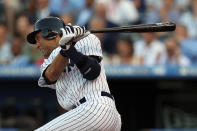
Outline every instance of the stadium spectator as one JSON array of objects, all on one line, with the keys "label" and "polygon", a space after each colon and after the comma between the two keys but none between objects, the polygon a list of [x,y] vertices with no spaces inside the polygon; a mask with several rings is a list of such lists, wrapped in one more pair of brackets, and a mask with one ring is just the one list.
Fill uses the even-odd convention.
[{"label": "stadium spectator", "polygon": [[[88,28],[93,29],[98,29],[101,28],[99,29],[106,27],[106,22],[102,19],[99,18],[101,17],[93,17],[90,21],[89,26],[88,24]],[[102,44],[104,40],[104,35],[106,34],[100,33],[96,34],[95,34],[101,41]]]},{"label": "stadium spectator", "polygon": [[52,15],[53,14],[55,16],[60,16],[64,14],[68,14],[66,13],[73,14],[71,15],[75,18],[77,17],[79,12],[84,8],[85,4],[85,0],[50,0],[49,4],[49,8]]},{"label": "stadium spectator", "polygon": [[177,24],[177,25],[176,29],[174,33],[175,37],[176,40],[180,43],[181,49],[182,54],[186,56],[190,59],[192,65],[193,64],[197,64],[197,38],[190,38],[189,34],[188,36],[188,31],[185,25],[181,24]]},{"label": "stadium spectator", "polygon": [[157,37],[156,33],[142,33],[141,35],[142,37],[143,38],[135,42],[134,48],[135,54],[140,60],[141,62],[142,60],[142,64],[147,66],[151,66],[158,63],[158,59],[159,60],[162,53],[164,53],[165,49],[164,43],[163,43],[157,39]]},{"label": "stadium spectator", "polygon": [[192,0],[175,0],[176,3],[175,3],[178,10],[182,12],[186,11],[188,8],[190,4],[190,1]]},{"label": "stadium spectator", "polygon": [[123,36],[125,37],[121,37],[117,40],[116,47],[116,53],[112,58],[107,60],[106,63],[109,64],[125,64],[138,65],[140,64],[140,60],[136,57],[135,58],[134,53],[133,40],[129,37]]},{"label": "stadium spectator", "polygon": [[162,3],[161,8],[151,8],[148,10],[147,11],[145,17],[143,19],[143,23],[149,23],[164,22],[169,21],[178,22],[179,20],[180,14],[181,12],[176,8],[175,4],[175,0],[162,0]]},{"label": "stadium spectator", "polygon": [[[106,24],[103,24],[106,26],[101,28],[106,28],[117,27],[119,26],[110,21],[106,18],[106,14],[107,6],[103,3],[105,2],[96,2],[95,4],[94,11],[94,15],[95,13],[93,20],[96,17],[103,20],[99,20],[102,21]],[[115,44],[119,35],[118,33],[105,33],[103,34],[104,36],[104,40],[102,42],[103,46],[103,50],[104,49],[106,53],[111,54],[115,53]],[[93,27],[92,29],[94,29]]]},{"label": "stadium spectator", "polygon": [[147,10],[150,10],[157,9],[161,8],[162,4],[162,0],[145,0]]},{"label": "stadium spectator", "polygon": [[140,18],[143,18],[146,10],[146,7],[145,0],[132,0],[134,5],[136,8],[139,14],[139,18],[138,21],[137,21],[134,23],[132,24],[141,24],[142,23],[142,19]]},{"label": "stadium spectator", "polygon": [[134,1],[124,0],[111,0],[103,1],[105,0],[101,0],[99,1],[105,2],[105,3],[107,7],[107,15],[106,15],[108,20],[120,26],[121,25],[126,25],[136,23],[139,19],[139,14],[137,9],[134,3],[132,2]]},{"label": "stadium spectator", "polygon": [[106,6],[104,2],[96,2],[95,5],[94,9],[94,13],[95,15],[93,16],[98,16],[99,17],[105,21],[106,21],[106,27],[108,28],[113,27],[117,27],[118,25],[109,20],[108,21],[106,14],[107,16],[107,11],[106,13],[107,9],[107,4]]},{"label": "stadium spectator", "polygon": [[30,21],[26,15],[25,14],[21,14],[17,16],[16,19],[15,33],[19,35],[20,35],[20,37],[24,40],[26,40],[26,35],[31,31],[33,27],[31,23],[30,22]]},{"label": "stadium spectator", "polygon": [[0,22],[3,22],[7,24],[8,32],[9,35],[13,35],[14,34],[14,30],[15,16],[21,13],[26,11],[27,7],[29,1],[25,0],[1,0],[0,3]]},{"label": "stadium spectator", "polygon": [[12,40],[11,44],[12,58],[9,63],[8,66],[15,67],[28,66],[30,62],[30,60],[28,56],[23,54],[22,53],[23,42],[22,38],[18,36],[14,36]]},{"label": "stadium spectator", "polygon": [[76,22],[76,25],[82,26],[86,25],[93,15],[94,11],[94,2],[96,1],[92,0],[85,0],[85,7],[79,14],[78,18]]},{"label": "stadium spectator", "polygon": [[177,24],[176,26],[176,30],[174,32],[174,36],[176,40],[180,43],[185,40],[188,39],[189,39],[187,27],[183,24]]},{"label": "stadium spectator", "polygon": [[[97,33],[99,34],[95,34],[100,40],[102,44],[102,46],[104,53],[108,54],[106,55],[110,55],[114,53],[115,53],[115,43],[117,37],[118,37],[117,33],[116,35],[112,35],[108,33]],[[100,29],[105,28],[107,27],[107,23],[106,20],[96,16],[94,17],[90,20],[90,22],[88,26],[91,29]]]},{"label": "stadium spectator", "polygon": [[35,47],[28,45],[26,39],[26,35],[33,30],[33,27],[30,22],[27,16],[22,14],[23,15],[19,15],[16,19],[16,23],[15,30],[16,34],[17,34],[21,37],[22,41],[23,39],[22,44],[23,42],[22,46],[23,44],[22,49],[22,54],[27,55],[29,58],[31,63],[35,63],[35,62],[40,60],[42,57],[41,53],[37,50],[36,51]]},{"label": "stadium spectator", "polygon": [[51,14],[50,10],[48,6],[49,6],[49,0],[31,0],[29,4],[29,7],[28,16],[31,21],[31,23],[35,23],[37,20],[51,15]]},{"label": "stadium spectator", "polygon": [[10,44],[8,40],[7,33],[7,28],[4,24],[0,24],[0,66],[3,65],[4,65],[8,64],[12,56],[11,53],[11,49]]},{"label": "stadium spectator", "polygon": [[[148,9],[153,9],[154,8],[158,9],[162,7],[163,3],[163,0],[145,0],[146,5]],[[187,8],[189,4],[189,1],[191,0],[175,0],[175,4],[178,9],[178,10],[182,11],[186,10],[184,9]]]},{"label": "stadium spectator", "polygon": [[166,21],[170,21],[177,22],[179,20],[180,14],[180,13],[175,4],[176,4],[175,1],[176,0],[163,0],[163,3],[161,9],[159,11],[159,16],[161,20],[161,21],[165,22]]},{"label": "stadium spectator", "polygon": [[197,0],[190,0],[190,4],[191,8],[190,9],[189,8],[187,12],[183,13],[182,14],[180,18],[180,21],[179,22],[185,25],[188,29],[188,35],[193,38],[196,38],[197,36]]},{"label": "stadium spectator", "polygon": [[165,40],[166,50],[166,52],[161,55],[159,62],[159,64],[166,65],[171,65],[186,66],[190,65],[190,62],[188,58],[181,53],[180,44],[173,38],[169,38]]},{"label": "stadium spectator", "polygon": [[60,17],[64,22],[66,24],[71,23],[73,26],[75,23],[75,21],[73,17],[70,13],[65,13],[66,14],[62,14]]}]

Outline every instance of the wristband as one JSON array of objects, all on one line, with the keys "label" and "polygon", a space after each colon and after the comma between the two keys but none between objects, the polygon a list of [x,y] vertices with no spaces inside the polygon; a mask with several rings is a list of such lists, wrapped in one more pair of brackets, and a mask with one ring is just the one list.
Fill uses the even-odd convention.
[{"label": "wristband", "polygon": [[66,54],[65,50],[63,48],[62,50],[61,48],[60,53],[63,57],[68,57]]}]

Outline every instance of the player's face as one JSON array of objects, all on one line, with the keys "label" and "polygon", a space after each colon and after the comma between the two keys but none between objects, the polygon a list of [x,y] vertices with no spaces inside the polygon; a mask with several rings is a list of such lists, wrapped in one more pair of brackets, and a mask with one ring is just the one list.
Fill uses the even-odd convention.
[{"label": "player's face", "polygon": [[42,37],[41,32],[40,32],[38,33],[37,33],[35,37],[36,43],[36,48],[40,50],[42,53],[44,57],[49,57],[49,56],[54,49],[58,47],[59,43],[58,43],[59,41],[57,40],[59,40],[56,36],[54,39],[50,40],[48,40]]}]

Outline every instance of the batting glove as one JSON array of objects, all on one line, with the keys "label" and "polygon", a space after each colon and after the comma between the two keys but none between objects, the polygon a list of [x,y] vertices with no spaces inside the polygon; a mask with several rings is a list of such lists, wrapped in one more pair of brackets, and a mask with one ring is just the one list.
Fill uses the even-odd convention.
[{"label": "batting glove", "polygon": [[84,38],[90,34],[90,32],[86,30],[84,26],[80,27],[81,26],[73,26],[75,35],[76,35],[74,39],[74,42],[76,42]]},{"label": "batting glove", "polygon": [[60,33],[61,38],[59,42],[60,45],[62,49],[67,50],[68,50],[73,43],[73,41],[76,36],[76,34],[74,32],[74,28],[71,26],[67,26],[64,28],[59,29],[61,30],[61,35]]},{"label": "batting glove", "polygon": [[63,49],[68,50],[73,43],[75,43],[80,40],[84,38],[85,37],[91,33],[88,30],[87,32],[84,26],[83,27],[77,26],[66,25],[65,28],[61,28],[61,38],[59,42],[60,45]]}]

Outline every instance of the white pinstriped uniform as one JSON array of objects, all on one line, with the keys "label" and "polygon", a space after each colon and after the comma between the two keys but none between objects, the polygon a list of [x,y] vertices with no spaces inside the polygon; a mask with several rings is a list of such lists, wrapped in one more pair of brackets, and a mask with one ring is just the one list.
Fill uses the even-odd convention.
[{"label": "white pinstriped uniform", "polygon": [[[114,101],[110,98],[105,96],[101,96],[101,91],[104,91],[110,93],[106,78],[103,62],[100,62],[101,68],[101,72],[99,76],[94,80],[88,80],[83,77],[76,65],[72,66],[66,66],[65,72],[62,73],[56,83],[56,84],[50,86],[46,84],[43,77],[41,76],[38,82],[39,86],[46,87],[55,87],[57,97],[59,104],[65,109],[70,111],[60,116],[38,129],[35,131],[58,131],[62,130],[69,131],[74,131],[78,130],[83,131],[99,130],[112,131],[120,131],[121,125],[121,121],[120,116],[116,109]],[[91,34],[85,38],[79,41],[75,44],[75,48],[80,52],[86,55],[93,55],[102,57],[101,45],[99,39],[95,35]],[[60,47],[57,47],[51,54],[47,60],[46,58],[41,68],[41,74],[45,70],[47,66],[51,63],[60,50]],[[86,98],[86,102],[81,105],[78,101],[84,97]]]}]

